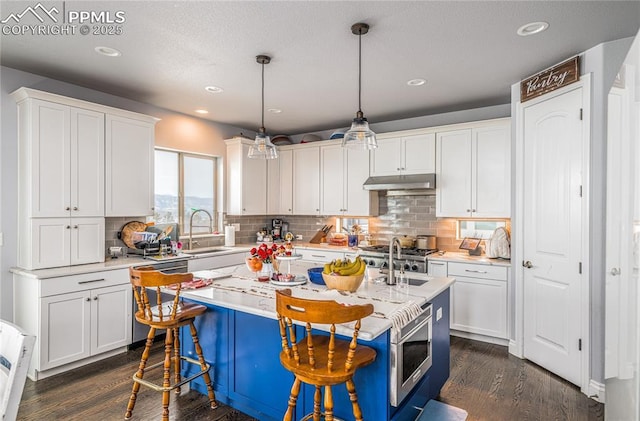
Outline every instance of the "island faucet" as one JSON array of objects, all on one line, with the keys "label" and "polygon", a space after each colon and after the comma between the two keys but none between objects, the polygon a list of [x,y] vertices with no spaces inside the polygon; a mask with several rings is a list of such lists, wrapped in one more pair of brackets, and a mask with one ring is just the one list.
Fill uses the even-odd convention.
[{"label": "island faucet", "polygon": [[395,236],[391,238],[389,245],[389,250],[388,271],[387,284],[391,285],[395,285],[396,283],[395,275],[394,270],[394,260],[393,255],[394,245],[396,245],[397,253],[397,258],[400,259],[401,257],[401,244],[399,238]]},{"label": "island faucet", "polygon": [[[190,217],[189,238],[189,250],[192,250],[193,241],[192,239],[193,227],[194,227],[193,223],[193,219],[196,214],[200,212],[203,212],[207,214],[209,218],[209,222],[208,229],[209,227],[209,232],[210,234],[213,230],[212,216],[207,210],[203,209],[193,209],[192,207],[192,213]],[[202,226],[196,226],[199,227],[204,227]]]}]

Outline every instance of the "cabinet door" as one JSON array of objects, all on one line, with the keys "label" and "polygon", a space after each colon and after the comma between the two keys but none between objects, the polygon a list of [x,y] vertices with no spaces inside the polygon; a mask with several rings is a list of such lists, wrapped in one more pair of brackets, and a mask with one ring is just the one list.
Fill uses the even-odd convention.
[{"label": "cabinet door", "polygon": [[262,215],[266,214],[267,206],[267,173],[266,160],[262,159],[251,159],[247,157],[249,146],[243,144],[242,181],[242,215]]},{"label": "cabinet door", "polygon": [[90,315],[91,301],[89,291],[78,292],[41,298],[40,303],[41,307],[40,324],[40,347],[41,363],[39,369],[41,371],[82,359],[90,356]]},{"label": "cabinet door", "polygon": [[[69,265],[71,261],[70,252],[71,233],[70,218],[33,218],[30,221],[31,236],[30,241],[31,246],[30,253],[20,254],[20,266],[30,270],[35,269],[49,268],[65,266]],[[24,248],[20,247],[21,252]]]},{"label": "cabinet door", "polygon": [[471,217],[471,204],[472,186],[471,181],[472,171],[471,164],[472,160],[471,135],[471,129],[437,133],[436,194],[436,216],[451,217]]},{"label": "cabinet door", "polygon": [[322,264],[331,262],[333,260],[340,259],[344,259],[345,255],[341,252],[320,250],[310,249],[296,249],[296,253],[302,255],[301,261],[305,261]]},{"label": "cabinet door", "polygon": [[402,152],[403,156],[401,169],[402,174],[426,174],[435,172],[435,133],[425,134],[402,137],[402,144],[403,148]]},{"label": "cabinet door", "polygon": [[[70,107],[34,99],[32,103],[31,115],[32,117],[30,130],[31,134],[31,151],[30,156],[32,169],[31,180],[32,185],[31,212],[31,217],[68,217],[70,213],[70,156]],[[24,144],[20,146],[26,150],[24,156],[28,156],[28,146]],[[28,163],[25,163],[27,169]]]},{"label": "cabinet door", "polygon": [[71,198],[70,202],[71,208],[71,216],[96,217],[104,217],[104,211],[104,114],[86,110],[71,108],[71,186]]},{"label": "cabinet door", "polygon": [[438,261],[428,261],[428,271],[427,271],[429,276],[438,277],[446,277],[447,275],[447,264],[446,262]]},{"label": "cabinet door", "polygon": [[284,150],[279,152],[280,184],[279,194],[280,193],[279,213],[285,215],[289,215],[293,214],[293,150]]},{"label": "cabinet door", "polygon": [[345,179],[345,149],[340,145],[325,146],[320,148],[322,181],[321,182],[321,214],[326,215],[337,215],[342,214],[345,210],[346,193],[345,188],[346,184]]},{"label": "cabinet door", "polygon": [[105,182],[106,202],[106,216],[140,216],[153,215],[154,197],[154,124],[142,121],[118,116],[106,115],[106,178]]},{"label": "cabinet door", "polygon": [[94,355],[114,349],[125,346],[131,343],[132,333],[132,292],[130,284],[95,289],[90,291],[91,305],[91,354]]},{"label": "cabinet door", "polygon": [[402,155],[402,138],[386,138],[384,139],[378,139],[378,147],[372,151],[370,160],[370,176],[378,176],[395,175],[399,173],[401,167]]},{"label": "cabinet door", "polygon": [[507,282],[485,279],[471,278],[456,276],[456,281],[452,288],[451,305],[452,309],[451,320],[451,329],[484,335],[503,339],[507,338]]},{"label": "cabinet door", "polygon": [[267,161],[267,205],[266,213],[270,215],[276,215],[280,213],[280,165],[281,153],[279,153],[278,159],[272,159]]},{"label": "cabinet door", "polygon": [[473,203],[473,217],[510,217],[510,188],[511,184],[510,125],[504,123],[500,125],[473,130],[473,149],[472,153],[473,159],[472,168],[474,179],[472,204]]},{"label": "cabinet door", "polygon": [[294,189],[293,200],[293,213],[297,215],[318,215],[320,212],[320,156],[319,147],[299,148],[293,151],[293,185]]},{"label": "cabinet door", "polygon": [[75,265],[100,262],[105,260],[105,218],[71,218],[71,225],[70,258],[70,264]]},{"label": "cabinet door", "polygon": [[364,189],[363,185],[369,175],[369,152],[365,150],[346,149],[347,159],[344,175],[346,182],[346,187],[344,207],[346,214],[357,216],[377,216],[378,212],[378,195]]}]

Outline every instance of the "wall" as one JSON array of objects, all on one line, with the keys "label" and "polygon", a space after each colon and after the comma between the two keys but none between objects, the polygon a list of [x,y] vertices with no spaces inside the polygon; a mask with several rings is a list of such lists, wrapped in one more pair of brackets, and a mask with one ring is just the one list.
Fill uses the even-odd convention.
[{"label": "wall", "polygon": [[[222,157],[223,162],[226,154],[223,140],[242,132],[249,136],[255,136],[254,132],[236,127],[187,116],[146,104],[51,79],[41,76],[5,67],[0,67],[0,205],[0,230],[3,234],[4,244],[0,249],[0,318],[12,321],[12,277],[8,269],[16,265],[17,259],[17,172],[17,111],[15,103],[9,94],[20,87],[28,87],[118,108],[154,116],[161,119],[156,126],[156,145],[169,148],[213,155]],[[224,179],[221,173],[218,185],[223,186]]]}]

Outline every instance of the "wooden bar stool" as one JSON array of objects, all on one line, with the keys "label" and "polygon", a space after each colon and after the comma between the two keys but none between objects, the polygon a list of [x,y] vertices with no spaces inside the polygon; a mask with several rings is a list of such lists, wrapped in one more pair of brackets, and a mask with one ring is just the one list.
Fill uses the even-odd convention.
[{"label": "wooden bar stool", "polygon": [[[373,313],[374,308],[371,304],[346,306],[333,301],[308,300],[291,296],[291,290],[276,290],[276,308],[282,342],[282,351],[280,355],[280,363],[295,376],[286,412],[282,420],[291,421],[294,413],[301,382],[315,386],[313,413],[306,416],[302,419],[319,421],[322,414],[329,421],[334,420],[333,411],[333,402],[331,386],[345,383],[350,398],[355,419],[359,421],[363,419],[357,396],[353,379],[356,370],[373,362],[376,357],[376,351],[369,347],[357,344],[357,338],[361,323],[361,319]],[[335,324],[356,321],[351,341],[335,338]],[[304,322],[306,327],[306,335],[298,341],[293,326],[294,321]],[[312,334],[312,324],[330,324],[330,334]],[[324,413],[321,412],[321,387],[324,387]]]},{"label": "wooden bar stool", "polygon": [[[150,265],[145,267],[130,268],[130,279],[138,309],[135,315],[136,321],[149,326],[149,331],[144,349],[137,372],[133,376],[133,385],[132,392],[127,408],[125,419],[131,418],[139,389],[141,384],[154,390],[162,392],[162,421],[169,421],[169,411],[170,393],[173,389],[177,395],[181,392],[179,387],[202,375],[207,388],[211,408],[216,409],[217,405],[209,374],[210,365],[205,362],[194,324],[195,318],[207,311],[205,306],[193,303],[185,303],[180,301],[180,291],[182,282],[192,281],[193,277],[192,273],[165,274],[154,269]],[[166,329],[165,350],[165,357],[163,361],[146,367],[150,351],[157,329]],[[189,325],[198,361],[180,354],[179,327]],[[145,371],[160,367],[164,369],[162,386],[158,385],[143,379]],[[201,371],[185,379],[181,379],[181,361],[200,366]],[[160,287],[175,285],[175,296],[172,301],[163,303]],[[157,291],[157,306],[150,303],[146,292],[148,287],[155,287]],[[171,375],[172,361],[174,372],[174,381],[171,385]]]}]

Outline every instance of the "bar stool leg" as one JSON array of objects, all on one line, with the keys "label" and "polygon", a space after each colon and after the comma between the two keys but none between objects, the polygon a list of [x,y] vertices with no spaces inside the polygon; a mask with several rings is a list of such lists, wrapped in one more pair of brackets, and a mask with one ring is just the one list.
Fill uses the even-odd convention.
[{"label": "bar stool leg", "polygon": [[333,405],[332,391],[331,386],[325,386],[324,402],[325,410],[325,421],[333,421],[334,419],[333,413],[333,409],[334,403]]},{"label": "bar stool leg", "polygon": [[296,405],[298,395],[299,395],[301,381],[296,377],[292,386],[288,403],[288,407],[286,412],[283,418],[283,421],[292,421]]},{"label": "bar stool leg", "polygon": [[[135,375],[138,378],[142,379],[144,375],[144,372],[149,355],[151,346],[153,345],[156,329],[151,327],[148,334],[144,350],[141,357],[138,370]],[[140,387],[140,383],[133,381],[132,393],[130,397],[125,415],[125,419],[130,419],[136,402],[138,392]]]},{"label": "bar stool leg", "polygon": [[[174,353],[173,361],[174,369],[174,384],[178,384],[181,380],[181,366],[180,349],[179,328],[173,329],[174,341],[173,347]],[[181,389],[178,385],[175,390],[175,394],[178,395],[181,393]]]},{"label": "bar stool leg", "polygon": [[352,379],[351,379],[346,382],[346,387],[352,404],[353,412],[356,421],[362,421],[363,419],[361,409],[359,405],[355,388],[355,385]]},{"label": "bar stool leg", "polygon": [[315,389],[314,398],[314,402],[313,421],[320,421],[321,417],[321,402],[322,396],[320,386],[316,386]]},{"label": "bar stool leg", "polygon": [[165,356],[163,368],[164,368],[163,375],[163,388],[165,388],[162,393],[162,405],[163,409],[162,414],[162,421],[169,421],[169,414],[170,392],[168,389],[171,385],[170,381],[171,377],[171,373],[173,344],[173,329],[166,329],[165,350]]},{"label": "bar stool leg", "polygon": [[[192,320],[190,323],[190,330],[195,350],[199,361],[201,366],[201,370],[206,370],[207,365],[203,355],[202,349],[199,342],[197,331]],[[210,379],[209,371],[205,371],[203,377],[204,381],[206,385],[211,409],[216,409],[218,405],[215,399],[215,395],[212,386],[211,377]]]}]

